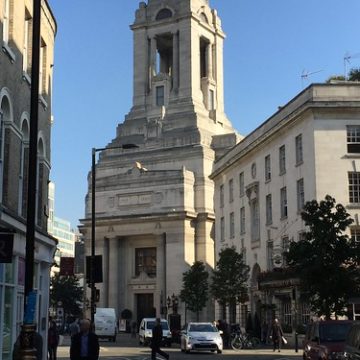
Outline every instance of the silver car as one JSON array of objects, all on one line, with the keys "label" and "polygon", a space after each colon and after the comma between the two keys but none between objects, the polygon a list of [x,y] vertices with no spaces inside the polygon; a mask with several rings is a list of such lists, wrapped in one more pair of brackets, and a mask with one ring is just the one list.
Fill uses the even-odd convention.
[{"label": "silver car", "polygon": [[191,351],[209,351],[213,352],[222,353],[223,347],[223,343],[222,339],[221,334],[217,328],[211,323],[206,323],[190,322],[184,331],[182,331],[181,340],[181,351],[189,353]]}]

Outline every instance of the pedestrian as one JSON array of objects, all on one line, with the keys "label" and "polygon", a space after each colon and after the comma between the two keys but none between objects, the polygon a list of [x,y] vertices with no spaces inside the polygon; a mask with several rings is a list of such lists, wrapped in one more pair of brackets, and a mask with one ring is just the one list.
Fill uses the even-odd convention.
[{"label": "pedestrian", "polygon": [[271,333],[273,344],[273,351],[275,352],[276,348],[277,349],[279,353],[281,350],[281,344],[283,335],[283,331],[280,324],[279,320],[276,318],[275,318],[272,326]]},{"label": "pedestrian", "polygon": [[[43,360],[42,353],[43,355],[43,339],[40,333],[36,330],[35,331],[33,340],[33,344],[36,352],[35,353],[36,360]],[[13,355],[12,359],[15,360],[20,360],[22,359],[21,352],[21,333],[14,344],[13,351]]]},{"label": "pedestrian", "polygon": [[57,349],[59,342],[59,334],[57,330],[56,322],[55,321],[51,321],[50,326],[48,330],[48,346],[49,360],[56,360],[57,358]]},{"label": "pedestrian", "polygon": [[99,356],[99,343],[97,335],[93,332],[90,331],[91,327],[91,322],[86,319],[80,321],[80,333],[75,334],[71,342],[70,351],[70,360],[98,360]]},{"label": "pedestrian", "polygon": [[77,334],[80,332],[80,328],[78,322],[77,318],[76,320],[75,318],[74,321],[70,324],[69,328],[69,332],[70,332],[71,339]]},{"label": "pedestrian", "polygon": [[165,358],[165,359],[169,359],[169,354],[163,352],[160,348],[163,337],[163,333],[161,325],[161,322],[159,318],[157,318],[156,321],[155,325],[152,330],[152,336],[151,347],[152,351],[151,354],[151,358],[152,360],[156,360],[156,355],[157,353]]}]

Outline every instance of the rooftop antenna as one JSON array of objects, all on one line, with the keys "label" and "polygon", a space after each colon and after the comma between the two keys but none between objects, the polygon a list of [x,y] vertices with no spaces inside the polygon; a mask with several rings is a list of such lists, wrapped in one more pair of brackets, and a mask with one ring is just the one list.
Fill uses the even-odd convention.
[{"label": "rooftop antenna", "polygon": [[309,79],[307,78],[312,75],[323,71],[322,69],[320,70],[315,71],[311,72],[305,69],[302,71],[301,78],[302,84],[302,88],[304,88],[304,82]]},{"label": "rooftop antenna", "polygon": [[350,59],[358,58],[360,57],[360,53],[351,54],[348,52],[346,52],[343,59],[344,63],[344,77],[346,81],[348,77],[347,73],[348,73],[347,65],[351,63]]}]

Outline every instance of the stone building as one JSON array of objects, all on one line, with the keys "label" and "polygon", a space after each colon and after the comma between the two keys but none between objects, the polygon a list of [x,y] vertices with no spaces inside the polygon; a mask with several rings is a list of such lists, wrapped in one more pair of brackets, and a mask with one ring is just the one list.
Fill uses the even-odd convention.
[{"label": "stone building", "polygon": [[[223,247],[234,246],[244,254],[246,262],[251,268],[250,288],[250,302],[227,310],[227,317],[232,322],[240,322],[244,327],[248,311],[255,312],[264,320],[272,319],[274,309],[286,330],[291,331],[299,324],[307,323],[310,319],[310,312],[307,304],[300,300],[297,277],[286,272],[286,263],[284,255],[291,241],[296,241],[302,237],[305,229],[300,213],[305,202],[315,199],[321,201],[328,193],[345,206],[347,210],[355,220],[349,234],[359,240],[360,234],[359,218],[360,206],[360,83],[347,82],[335,84],[315,84],[308,87],[246,137],[225,155],[216,162],[211,177],[215,181],[216,253]],[[218,309],[221,315],[223,309]]]},{"label": "stone building", "polygon": [[[32,16],[33,2],[29,0],[0,0],[0,171],[0,233],[10,233],[14,235],[12,262],[0,265],[0,359],[11,359],[12,346],[18,336],[23,318],[24,284],[25,278],[25,240],[26,224],[29,138],[32,31]],[[54,39],[56,31],[56,22],[47,1],[42,2],[41,43],[41,68],[39,113],[37,201],[36,214],[35,269],[34,286],[38,291],[36,318],[40,332],[46,340],[47,328],[47,316],[49,300],[49,270],[57,243],[47,232],[47,210],[48,192],[47,188],[50,168],[51,93]]]},{"label": "stone building", "polygon": [[[215,159],[236,143],[238,137],[224,113],[223,72],[223,42],[225,38],[217,12],[211,9],[208,0],[150,0],[140,4],[131,27],[134,35],[134,58],[133,105],[124,122],[118,126],[116,138],[108,144],[108,148],[119,147],[101,152],[96,168],[96,253],[103,256],[103,283],[98,285],[100,289],[100,307],[115,307],[119,314],[125,309],[132,310],[134,320],[140,321],[142,317],[155,314],[164,315],[173,309],[166,309],[167,296],[178,296],[182,286],[182,274],[197,260],[202,260],[210,269],[214,264],[214,213],[213,206],[214,186],[209,177]],[[80,230],[84,236],[88,256],[90,251],[91,221],[91,180],[89,176],[89,192],[86,199],[86,211]],[[185,312],[184,304],[179,303],[179,311],[184,321],[193,315]],[[213,311],[204,311],[201,318],[213,320]]]}]

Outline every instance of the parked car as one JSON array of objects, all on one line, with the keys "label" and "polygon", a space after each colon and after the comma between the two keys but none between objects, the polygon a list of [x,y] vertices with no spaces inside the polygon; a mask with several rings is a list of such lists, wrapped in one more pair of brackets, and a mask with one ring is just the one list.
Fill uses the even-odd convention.
[{"label": "parked car", "polygon": [[303,343],[303,360],[333,360],[342,359],[344,354],[345,342],[353,321],[343,320],[330,320],[328,321],[319,321],[309,324],[305,336]]},{"label": "parked car", "polygon": [[[139,331],[139,344],[142,345],[146,346],[150,344],[152,337],[152,330],[155,325],[156,319],[154,318],[143,318],[140,324]],[[161,319],[161,323],[163,334],[163,345],[166,346],[170,347],[172,342],[172,335],[169,326],[168,321],[165,319]]]},{"label": "parked car", "polygon": [[353,323],[348,334],[345,344],[344,355],[344,359],[347,360],[359,360],[360,358],[360,322],[357,322]]},{"label": "parked car", "polygon": [[181,338],[180,344],[182,352],[190,353],[190,351],[209,351],[213,352],[222,353],[223,347],[223,343],[222,339],[221,334],[217,328],[211,323],[206,323],[190,322],[182,333]]}]

